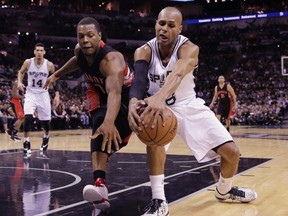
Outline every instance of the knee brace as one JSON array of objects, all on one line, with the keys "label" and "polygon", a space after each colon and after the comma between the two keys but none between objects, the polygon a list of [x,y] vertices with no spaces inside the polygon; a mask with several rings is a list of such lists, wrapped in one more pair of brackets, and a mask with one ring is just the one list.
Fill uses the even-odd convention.
[{"label": "knee brace", "polygon": [[48,120],[44,121],[41,121],[42,128],[47,132],[49,132],[50,128],[50,121]]},{"label": "knee brace", "polygon": [[33,121],[33,115],[31,114],[27,114],[29,115],[25,115],[24,123],[23,124],[23,128],[24,132],[30,132],[31,128],[31,125]]}]

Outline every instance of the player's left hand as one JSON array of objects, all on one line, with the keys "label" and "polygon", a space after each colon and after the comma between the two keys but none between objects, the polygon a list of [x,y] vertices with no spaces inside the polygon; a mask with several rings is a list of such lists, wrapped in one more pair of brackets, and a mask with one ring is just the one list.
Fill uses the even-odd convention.
[{"label": "player's left hand", "polygon": [[118,131],[114,123],[110,122],[104,121],[90,138],[91,139],[95,139],[100,135],[104,136],[103,137],[102,145],[101,147],[102,151],[106,151],[104,150],[107,149],[107,153],[111,153],[112,142],[113,142],[116,150],[117,152],[119,149],[119,144],[122,143],[122,140]]},{"label": "player's left hand", "polygon": [[58,96],[59,97],[55,96],[53,100],[53,104],[52,105],[55,109],[59,106],[60,102],[60,97]]},{"label": "player's left hand", "polygon": [[235,105],[232,107],[232,110],[235,114],[237,111],[237,105]]},{"label": "player's left hand", "polygon": [[138,100],[135,98],[134,98],[130,100],[129,104],[128,115],[128,119],[129,125],[132,131],[134,131],[137,135],[141,130],[141,126],[140,128],[141,121],[140,114],[144,108],[146,104],[145,103],[143,100]]}]

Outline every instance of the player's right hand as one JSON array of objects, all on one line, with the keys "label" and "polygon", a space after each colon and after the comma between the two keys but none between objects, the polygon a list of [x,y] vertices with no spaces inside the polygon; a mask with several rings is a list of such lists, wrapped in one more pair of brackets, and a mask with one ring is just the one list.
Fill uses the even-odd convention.
[{"label": "player's right hand", "polygon": [[159,115],[162,117],[163,122],[163,126],[165,126],[166,120],[166,115],[164,115],[164,113],[166,106],[165,98],[160,94],[155,94],[155,95],[145,98],[144,100],[147,105],[147,106],[143,112],[140,116],[141,117],[142,123],[145,127],[148,127],[148,125],[152,118],[153,119],[154,119],[152,124],[150,128],[154,128],[157,123],[157,122]]},{"label": "player's right hand", "polygon": [[114,123],[108,122],[109,121],[104,121],[90,137],[90,139],[95,139],[100,135],[104,136],[103,137],[102,145],[101,147],[102,151],[108,150],[106,151],[110,154],[112,151],[112,143],[114,146],[116,151],[118,151],[120,149],[118,145],[122,143],[122,141],[121,137]]},{"label": "player's right hand", "polygon": [[47,88],[48,90],[50,86],[54,86],[56,82],[59,78],[60,77],[56,77],[55,74],[56,73],[53,74],[47,78],[46,82],[45,83],[43,88],[47,90]]}]

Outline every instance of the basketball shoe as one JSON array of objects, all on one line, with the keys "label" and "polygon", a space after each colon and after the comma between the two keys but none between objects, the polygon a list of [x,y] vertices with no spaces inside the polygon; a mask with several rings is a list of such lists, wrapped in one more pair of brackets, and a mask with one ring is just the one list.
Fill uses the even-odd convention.
[{"label": "basketball shoe", "polygon": [[108,190],[102,178],[97,178],[94,185],[86,185],[83,190],[83,196],[84,200],[89,201],[87,202],[92,202],[95,208],[99,209],[104,210],[110,207],[110,205],[108,197]]},{"label": "basketball shoe", "polygon": [[152,199],[148,205],[142,210],[142,212],[141,216],[169,216],[169,212],[168,205],[167,201],[159,199]]},{"label": "basketball shoe", "polygon": [[10,129],[7,131],[10,137],[10,140],[16,141],[20,141],[22,139],[20,138],[19,138],[17,134],[19,132],[15,129],[11,130]]},{"label": "basketball shoe", "polygon": [[230,191],[228,193],[224,194],[219,193],[219,192],[216,186],[215,193],[215,197],[219,200],[221,201],[231,199],[229,200],[234,200],[239,201],[243,203],[247,203],[252,201],[256,199],[257,197],[257,193],[254,191],[248,188],[234,187],[232,187]]},{"label": "basketball shoe", "polygon": [[47,138],[43,137],[42,146],[41,144],[40,150],[42,151],[46,151],[48,147],[49,137]]},{"label": "basketball shoe", "polygon": [[23,144],[23,150],[24,154],[31,154],[32,150],[31,152],[31,145],[29,141],[25,141]]},{"label": "basketball shoe", "polygon": [[14,129],[10,130],[12,129],[8,129],[7,132],[8,136],[9,134],[10,140],[17,141],[15,140],[19,140],[14,138],[16,137],[15,136],[18,138],[17,135],[17,130]]},{"label": "basketball shoe", "polygon": [[18,137],[17,133],[13,135],[13,140],[17,142],[17,141],[21,141],[21,138]]},{"label": "basketball shoe", "polygon": [[11,138],[13,131],[14,130],[7,129],[9,130],[5,131],[10,137]]}]

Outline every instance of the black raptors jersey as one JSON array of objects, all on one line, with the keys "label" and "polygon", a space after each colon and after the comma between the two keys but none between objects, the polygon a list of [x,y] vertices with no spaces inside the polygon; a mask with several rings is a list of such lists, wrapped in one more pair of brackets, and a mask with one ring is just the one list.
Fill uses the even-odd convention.
[{"label": "black raptors jersey", "polygon": [[[106,91],[106,87],[105,83],[106,79],[100,71],[100,64],[103,59],[107,53],[117,51],[102,41],[100,43],[100,47],[99,51],[95,57],[93,65],[89,66],[85,57],[81,50],[80,51],[77,59],[77,63],[81,70],[84,74],[86,78],[88,83],[87,96],[88,102],[90,106],[89,110],[91,111],[99,107],[106,106],[107,102],[108,95]],[[129,99],[129,91],[132,81],[133,75],[127,64],[124,76],[124,84],[122,88],[122,103],[128,105]]]},{"label": "black raptors jersey", "polygon": [[217,87],[218,97],[218,104],[220,105],[224,104],[222,105],[230,105],[230,100],[229,93],[227,89],[227,84],[225,83],[222,89],[219,84]]}]

